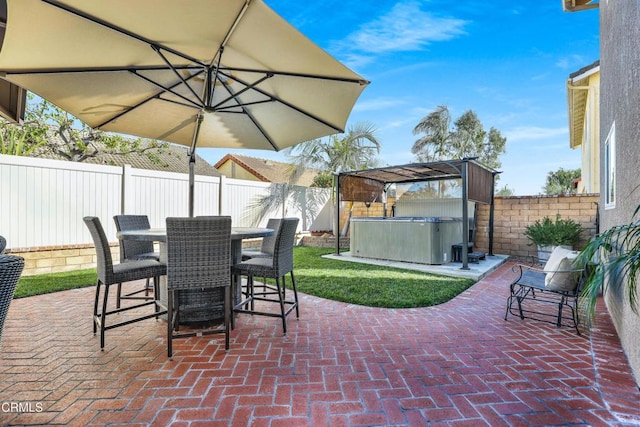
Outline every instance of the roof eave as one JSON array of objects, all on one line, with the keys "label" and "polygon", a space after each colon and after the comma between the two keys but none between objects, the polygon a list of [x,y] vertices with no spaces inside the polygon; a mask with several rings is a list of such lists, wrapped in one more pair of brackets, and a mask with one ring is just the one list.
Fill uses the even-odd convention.
[{"label": "roof eave", "polygon": [[577,12],[582,11],[599,8],[599,3],[594,0],[563,0],[562,5],[563,7],[563,11],[568,12]]},{"label": "roof eave", "polygon": [[569,124],[569,136],[570,148],[574,149],[582,145],[584,136],[584,127],[585,113],[587,106],[587,96],[590,88],[589,83],[589,77],[600,72],[599,60],[592,64],[570,75],[567,81],[568,116]]}]

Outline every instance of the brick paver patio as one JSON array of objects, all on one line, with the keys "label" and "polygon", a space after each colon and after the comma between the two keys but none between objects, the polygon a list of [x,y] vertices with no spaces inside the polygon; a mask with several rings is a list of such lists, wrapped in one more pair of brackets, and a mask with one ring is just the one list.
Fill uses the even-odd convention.
[{"label": "brick paver patio", "polygon": [[0,425],[24,425],[291,426],[302,425],[329,426],[457,426],[640,425],[640,394],[606,311],[600,307],[595,329],[581,337],[570,329],[513,317],[503,320],[509,281],[513,275],[509,262],[452,301],[433,308],[393,310],[357,306],[301,295],[301,318],[290,317],[288,334],[283,337],[279,319],[240,315],[233,330],[230,350],[225,353],[221,335],[174,341],[174,361],[166,358],[165,323],[151,320],[108,331],[104,353],[91,330],[93,287],[15,300],[11,306],[0,346]]}]

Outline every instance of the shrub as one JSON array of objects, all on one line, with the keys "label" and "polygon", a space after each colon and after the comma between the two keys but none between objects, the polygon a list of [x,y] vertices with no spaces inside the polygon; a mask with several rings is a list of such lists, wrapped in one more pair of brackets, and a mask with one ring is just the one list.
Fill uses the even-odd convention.
[{"label": "shrub", "polygon": [[537,220],[532,224],[525,228],[525,234],[535,245],[542,246],[548,245],[559,246],[575,246],[578,242],[583,230],[580,224],[571,219],[562,219],[558,213],[554,221],[546,215],[542,220]]}]

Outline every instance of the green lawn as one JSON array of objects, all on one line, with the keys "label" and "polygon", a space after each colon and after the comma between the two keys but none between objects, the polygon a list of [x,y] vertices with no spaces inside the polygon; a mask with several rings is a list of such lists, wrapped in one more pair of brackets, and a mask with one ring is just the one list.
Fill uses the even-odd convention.
[{"label": "green lawn", "polygon": [[471,286],[475,282],[469,279],[445,277],[421,272],[321,258],[323,254],[333,253],[333,249],[306,247],[297,247],[294,256],[294,273],[298,290],[304,293],[334,300],[374,307],[401,308],[422,307],[440,304],[451,299]]},{"label": "green lawn", "polygon": [[[321,255],[331,253],[334,249],[306,247],[296,247],[294,251],[294,272],[298,290],[304,293],[338,301],[374,307],[401,308],[422,307],[440,304],[451,299],[471,286],[475,282],[471,279],[453,278],[413,271],[322,258]],[[71,272],[21,277],[15,293],[16,298],[94,285],[96,280],[95,268]]]},{"label": "green lawn", "polygon": [[19,281],[15,292],[14,297],[18,298],[47,293],[95,285],[97,278],[95,269],[87,269],[68,272],[47,274],[31,276],[22,276]]}]

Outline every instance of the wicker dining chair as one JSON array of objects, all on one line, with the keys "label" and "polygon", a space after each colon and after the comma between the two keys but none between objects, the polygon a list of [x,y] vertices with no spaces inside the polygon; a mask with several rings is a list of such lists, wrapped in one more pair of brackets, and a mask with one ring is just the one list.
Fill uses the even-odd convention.
[{"label": "wicker dining chair", "polygon": [[[226,216],[211,217],[181,218],[166,218],[167,238],[167,317],[167,354],[170,359],[173,354],[172,340],[176,338],[225,333],[225,350],[229,349],[230,320],[231,312],[231,216]],[[178,292],[185,290],[217,289],[223,289],[223,303],[224,321],[223,330],[220,327],[179,332],[180,312],[185,309],[179,306]],[[202,310],[213,302],[203,299],[201,306],[195,305],[193,310]]]},{"label": "wicker dining chair", "polygon": [[[159,261],[160,257],[159,252],[155,252],[153,241],[141,241],[129,239],[120,239],[120,263],[135,260],[142,260],[149,259]],[[144,215],[119,215],[113,216],[117,231],[142,230],[149,229],[150,227],[148,216]],[[150,279],[147,279],[145,286],[141,289],[137,289],[123,295],[122,292],[122,284],[118,284],[116,300],[116,307],[120,308],[122,299],[138,299],[149,300],[153,298],[148,295],[151,288]],[[143,297],[138,295],[144,293]]]},{"label": "wicker dining chair", "polygon": [[[167,314],[159,300],[159,277],[166,274],[166,265],[156,260],[149,259],[133,261],[115,264],[113,262],[109,244],[99,218],[95,217],[84,217],[83,219],[91,234],[95,246],[97,258],[97,280],[93,318],[93,331],[95,335],[100,328],[100,348],[104,350],[105,340],[105,331],[132,323]],[[148,278],[154,278],[154,299],[133,305],[109,310],[108,305],[109,289],[111,285]],[[154,306],[154,313],[123,319],[118,322],[107,325],[107,317],[146,306]],[[101,311],[99,308],[101,288],[104,284]]]},{"label": "wicker dining chair", "polygon": [[17,284],[24,267],[24,260],[22,257],[11,255],[0,255],[0,340],[1,340],[4,324],[10,305],[12,301]]},{"label": "wicker dining chair", "polygon": [[[299,309],[298,298],[293,270],[293,248],[295,240],[295,235],[299,220],[298,218],[283,218],[277,231],[273,256],[269,258],[253,258],[234,265],[232,269],[233,274],[247,275],[246,298],[234,306],[234,312],[282,318],[283,331],[286,335],[286,316],[295,309],[297,319],[299,315]],[[255,309],[254,301],[261,301],[279,303],[280,312],[260,311]],[[260,291],[256,292],[254,278],[257,277],[275,279],[275,287],[263,283]],[[289,272],[292,282],[293,300],[286,300],[286,290],[285,277]]]},{"label": "wicker dining chair", "polygon": [[269,258],[273,256],[278,229],[281,222],[281,218],[270,218],[267,223],[266,228],[274,230],[274,233],[270,236],[263,237],[260,249],[247,249],[242,251],[242,262],[252,258]]},{"label": "wicker dining chair", "polygon": [[6,239],[2,236],[0,234],[0,253],[1,255],[4,251],[6,247]]}]

